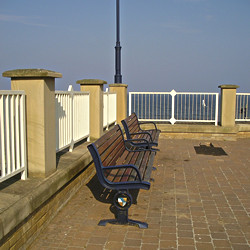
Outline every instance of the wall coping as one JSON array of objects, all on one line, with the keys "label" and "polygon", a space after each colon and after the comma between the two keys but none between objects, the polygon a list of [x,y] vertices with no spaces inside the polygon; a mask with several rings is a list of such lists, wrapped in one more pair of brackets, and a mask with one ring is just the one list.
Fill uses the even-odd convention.
[{"label": "wall coping", "polygon": [[109,84],[109,87],[126,87],[127,89],[128,85],[127,84],[115,83],[111,84]]},{"label": "wall coping", "polygon": [[84,79],[76,81],[77,84],[86,85],[102,85],[107,84],[107,82],[103,80],[97,79]]},{"label": "wall coping", "polygon": [[240,87],[237,85],[229,84],[226,84],[218,86],[218,88],[225,89],[236,89]]},{"label": "wall coping", "polygon": [[54,71],[43,69],[14,69],[16,70],[11,70],[3,72],[2,75],[3,77],[18,78],[32,78],[36,77],[37,78],[41,77],[42,78],[46,77],[57,78],[61,78],[62,76],[62,74]]}]

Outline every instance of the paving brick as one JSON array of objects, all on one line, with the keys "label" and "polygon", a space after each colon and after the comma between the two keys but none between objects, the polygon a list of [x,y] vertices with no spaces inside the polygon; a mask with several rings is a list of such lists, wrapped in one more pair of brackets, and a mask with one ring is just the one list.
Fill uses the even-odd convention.
[{"label": "paving brick", "polygon": [[162,233],[160,236],[160,240],[176,240],[177,238],[176,234],[170,234]]},{"label": "paving brick", "polygon": [[176,233],[176,229],[177,231],[176,227],[166,227],[164,226],[160,228],[162,234],[163,233]]},{"label": "paving brick", "polygon": [[154,236],[159,237],[160,233],[160,229],[146,229],[148,230],[144,230],[144,234],[142,235],[147,236]]},{"label": "paving brick", "polygon": [[134,247],[140,247],[141,245],[141,240],[133,239],[125,239],[124,244],[125,246]]},{"label": "paving brick", "polygon": [[140,250],[142,248],[138,247],[129,247],[125,246],[124,248],[123,246],[123,250]]},{"label": "paving brick", "polygon": [[103,245],[106,243],[107,239],[106,237],[98,237],[92,236],[89,240],[89,242],[90,244]]},{"label": "paving brick", "polygon": [[159,248],[158,244],[142,244],[141,250],[158,250]]},{"label": "paving brick", "polygon": [[211,233],[212,240],[213,239],[228,239],[228,238],[227,234],[223,232],[224,233],[220,232],[215,232],[217,233]]},{"label": "paving brick", "polygon": [[[92,244],[88,244],[86,248],[86,250],[103,250],[103,246],[101,245]],[[74,248],[71,249],[74,250]]]},{"label": "paving brick", "polygon": [[[88,240],[86,239],[74,239],[70,242],[69,246],[72,247],[86,247]],[[58,244],[59,243],[55,244],[58,245]]]},{"label": "paving brick", "polygon": [[176,241],[169,241],[161,240],[160,243],[160,249],[169,248],[176,248]]},{"label": "paving brick", "polygon": [[196,250],[195,246],[191,246],[186,245],[182,246],[178,246],[178,250]]},{"label": "paving brick", "polygon": [[237,244],[247,244],[246,238],[242,236],[241,237],[239,236],[230,236],[229,239],[232,244],[236,243]]},{"label": "paving brick", "polygon": [[249,250],[250,249],[250,245],[248,244],[249,245],[243,244],[233,244],[232,246],[234,250]]},{"label": "paving brick", "polygon": [[214,250],[214,246],[210,243],[196,243],[196,249],[199,250]]},{"label": "paving brick", "polygon": [[123,245],[123,242],[111,241],[107,242],[107,244],[105,245],[105,249],[114,250],[122,249]]},{"label": "paving brick", "polygon": [[123,242],[125,237],[125,235],[124,234],[116,233],[110,233],[108,237],[108,241]]},{"label": "paving brick", "polygon": [[159,237],[144,236],[142,239],[142,243],[145,244],[143,243],[148,244],[158,244],[159,242]]},{"label": "paving brick", "polygon": [[230,247],[231,245],[229,241],[227,240],[213,240],[213,243],[215,247]]},{"label": "paving brick", "polygon": [[195,235],[195,241],[198,242],[211,242],[211,238],[210,235]]},{"label": "paving brick", "polygon": [[194,239],[190,238],[178,238],[178,245],[181,246],[195,246]]},{"label": "paving brick", "polygon": [[181,237],[188,238],[193,238],[193,232],[191,231],[184,230],[186,231],[184,231],[178,230],[178,234],[177,234],[179,239]]}]

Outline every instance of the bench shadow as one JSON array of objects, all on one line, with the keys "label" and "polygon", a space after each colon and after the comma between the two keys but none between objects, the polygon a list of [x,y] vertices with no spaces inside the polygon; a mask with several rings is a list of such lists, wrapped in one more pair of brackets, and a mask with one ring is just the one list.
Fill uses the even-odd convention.
[{"label": "bench shadow", "polygon": [[200,144],[199,146],[194,146],[194,148],[196,152],[196,154],[208,155],[217,156],[225,156],[223,155],[227,156],[228,154],[220,147],[216,147],[211,143],[207,145],[204,145]]},{"label": "bench shadow", "polygon": [[[116,190],[111,190],[106,188],[101,185],[96,174],[95,174],[91,180],[87,183],[87,186],[97,201],[104,203],[110,204],[110,210],[113,214],[117,215],[117,208],[114,206],[113,201],[114,197],[117,192]],[[132,205],[133,204],[137,204],[137,198],[139,193],[139,189],[135,189],[131,190],[130,188],[129,192],[132,197],[133,201]]]}]

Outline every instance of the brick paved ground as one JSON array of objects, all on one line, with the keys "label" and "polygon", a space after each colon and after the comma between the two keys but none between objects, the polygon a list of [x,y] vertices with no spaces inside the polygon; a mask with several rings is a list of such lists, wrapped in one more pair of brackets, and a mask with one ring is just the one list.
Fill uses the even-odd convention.
[{"label": "brick paved ground", "polygon": [[31,249],[134,249],[182,249],[186,250],[193,249],[237,249],[241,250],[250,249],[250,139],[239,139],[235,142],[219,141],[212,142],[214,146],[223,148],[228,156],[197,155],[193,146],[199,146],[200,143],[205,144],[211,141],[185,140],[173,140],[165,138],[161,134],[160,145],[160,151],[157,156],[155,162],[157,169],[153,174],[154,181],[149,191],[141,190],[138,196],[136,205],[132,205],[130,209],[130,218],[149,222],[149,229],[140,229],[135,227],[111,225],[104,227],[96,226],[100,219],[113,218],[108,197],[98,194],[99,185],[95,178],[80,190],[59,213],[31,247]]}]

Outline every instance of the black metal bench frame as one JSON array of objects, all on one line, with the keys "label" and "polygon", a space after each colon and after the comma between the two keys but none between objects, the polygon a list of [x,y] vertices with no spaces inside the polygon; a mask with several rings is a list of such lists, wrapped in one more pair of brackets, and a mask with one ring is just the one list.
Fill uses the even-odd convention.
[{"label": "black metal bench frame", "polygon": [[[142,222],[128,219],[128,210],[132,203],[133,199],[129,192],[130,189],[143,189],[148,190],[150,187],[150,178],[153,167],[153,162],[156,152],[153,150],[137,147],[127,147],[125,142],[140,141],[144,141],[140,139],[133,140],[133,139],[124,140],[123,133],[119,125],[115,125],[114,127],[101,137],[94,143],[87,146],[92,156],[98,179],[102,186],[109,189],[118,191],[114,197],[113,203],[118,210],[117,219],[101,220],[98,225],[104,226],[108,223],[115,224],[121,224],[136,225],[142,228],[147,228],[149,224]],[[149,144],[145,140],[144,143]]]},{"label": "black metal bench frame", "polygon": [[[137,115],[133,113],[125,119],[121,121],[123,125],[127,139],[143,139],[147,140],[148,143],[140,142],[134,141],[136,142],[132,142],[133,145],[148,148],[152,148],[158,146],[158,140],[161,130],[158,129],[156,123],[152,121],[149,121],[139,122]],[[154,127],[154,129],[143,129],[139,126],[143,124],[152,124]],[[158,150],[156,149],[154,148],[154,150]],[[149,147],[148,145],[149,142]]]}]

